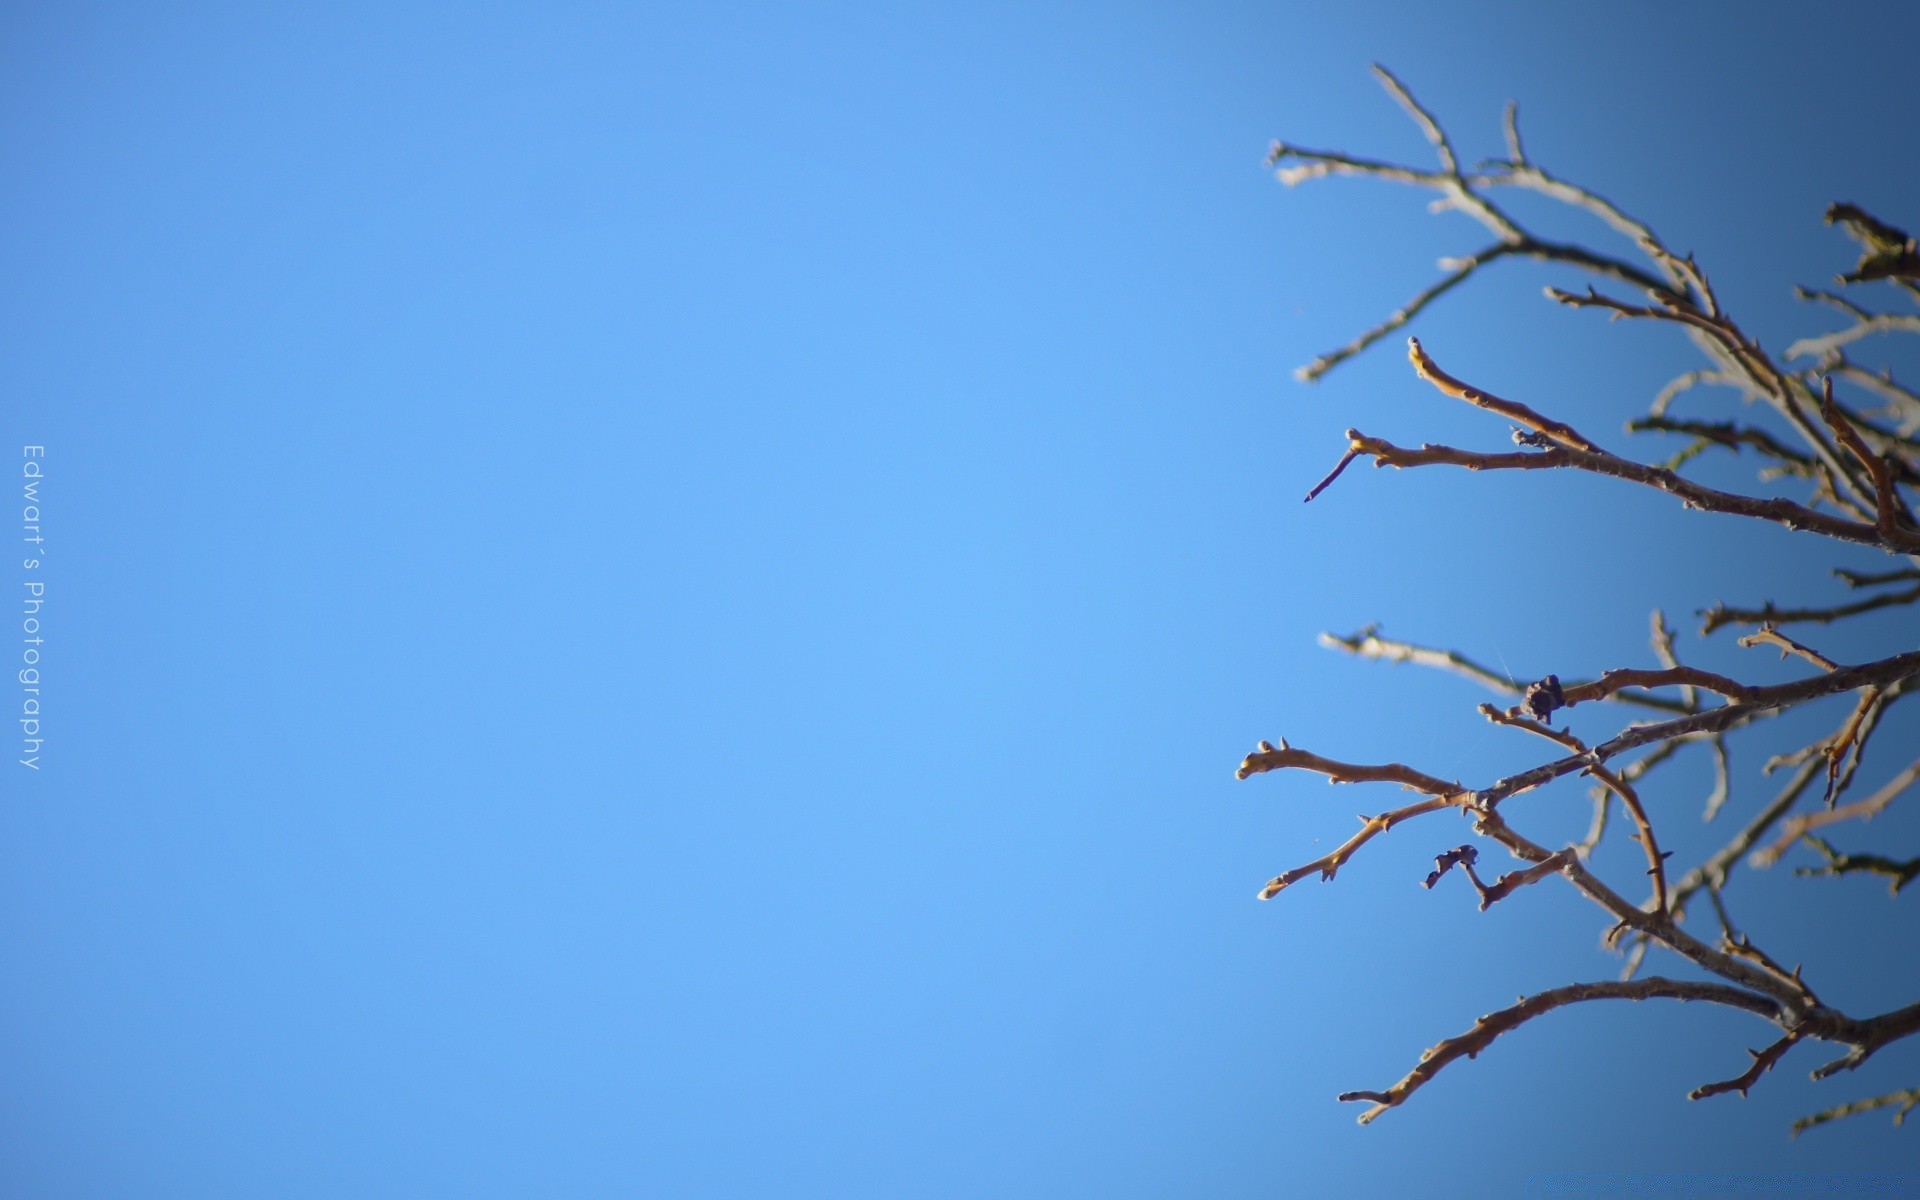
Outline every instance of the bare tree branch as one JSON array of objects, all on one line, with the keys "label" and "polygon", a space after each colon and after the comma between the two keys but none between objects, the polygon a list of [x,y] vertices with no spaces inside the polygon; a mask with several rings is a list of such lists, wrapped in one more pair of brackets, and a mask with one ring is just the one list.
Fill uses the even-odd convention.
[{"label": "bare tree branch", "polygon": [[1357,1118],[1363,1126],[1403,1102],[1448,1065],[1462,1058],[1475,1057],[1502,1035],[1537,1017],[1571,1004],[1604,999],[1640,1000],[1658,998],[1715,1003],[1745,1010],[1772,1021],[1777,1008],[1769,998],[1724,984],[1652,977],[1628,982],[1612,981],[1573,984],[1542,991],[1513,1005],[1478,1018],[1470,1031],[1442,1041],[1424,1053],[1419,1064],[1396,1084],[1383,1091],[1357,1090],[1340,1094],[1340,1101],[1372,1101],[1373,1106]]},{"label": "bare tree branch", "polygon": [[[1348,175],[1425,188],[1493,234],[1493,242],[1440,265],[1443,275],[1386,318],[1299,372],[1312,381],[1414,321],[1483,268],[1510,258],[1554,263],[1641,293],[1638,299],[1555,288],[1546,294],[1560,305],[1676,327],[1705,361],[1669,382],[1628,431],[1676,434],[1688,440],[1665,464],[1651,465],[1618,455],[1544,409],[1497,395],[1446,372],[1414,337],[1407,342],[1415,375],[1440,392],[1510,422],[1516,451],[1480,451],[1427,443],[1411,449],[1349,428],[1343,455],[1306,496],[1315,499],[1362,456],[1378,467],[1459,466],[1473,471],[1574,469],[1664,491],[1691,509],[1747,518],[1910,559],[1891,571],[1837,570],[1849,588],[1875,590],[1843,604],[1704,609],[1705,635],[1730,624],[1753,627],[1739,645],[1773,647],[1814,672],[1786,683],[1758,684],[1682,661],[1662,614],[1652,616],[1653,667],[1619,667],[1581,681],[1552,674],[1521,681],[1456,652],[1380,637],[1372,625],[1346,638],[1323,633],[1322,644],[1354,655],[1453,672],[1509,699],[1511,707],[1479,706],[1488,719],[1553,743],[1560,755],[1474,788],[1395,762],[1358,765],[1263,741],[1238,767],[1239,778],[1286,768],[1317,773],[1336,783],[1393,783],[1422,797],[1361,822],[1361,830],[1331,852],[1273,878],[1260,893],[1264,899],[1313,874],[1329,880],[1364,844],[1405,820],[1450,808],[1469,821],[1475,838],[1437,854],[1427,888],[1456,872],[1474,888],[1481,909],[1556,876],[1609,915],[1608,945],[1629,951],[1621,981],[1554,988],[1480,1019],[1471,1031],[1439,1043],[1394,1087],[1340,1097],[1373,1102],[1362,1123],[1401,1103],[1448,1063],[1477,1054],[1505,1031],[1555,1008],[1591,999],[1662,997],[1723,1003],[1769,1020],[1779,1031],[1738,1075],[1694,1088],[1693,1099],[1749,1090],[1801,1041],[1831,1042],[1845,1051],[1813,1072],[1816,1081],[1858,1066],[1884,1046],[1920,1033],[1920,1003],[1862,1019],[1824,1003],[1798,965],[1786,967],[1734,926],[1724,889],[1741,859],[1766,867],[1798,840],[1818,851],[1824,864],[1795,874],[1886,876],[1896,892],[1920,873],[1920,861],[1868,850],[1839,851],[1809,832],[1845,821],[1867,821],[1920,782],[1916,760],[1867,798],[1840,806],[1892,704],[1920,685],[1920,650],[1899,638],[1877,660],[1850,665],[1780,630],[1791,624],[1831,625],[1920,602],[1920,394],[1847,355],[1875,334],[1920,332],[1920,316],[1879,312],[1853,294],[1800,288],[1798,297],[1842,313],[1847,327],[1792,343],[1785,357],[1816,359],[1815,367],[1787,369],[1733,318],[1703,268],[1599,193],[1551,174],[1528,155],[1513,104],[1502,116],[1507,157],[1465,169],[1448,131],[1395,75],[1375,71],[1433,148],[1437,169],[1275,143],[1272,162],[1284,184]],[[1707,743],[1714,776],[1703,817],[1739,808],[1726,735],[1778,714],[1851,692],[1850,711],[1826,737],[1763,761],[1762,773],[1790,765],[1793,776],[1715,851],[1686,870],[1670,872],[1654,823],[1661,768],[1690,743]],[[1592,824],[1580,843],[1551,851],[1516,828],[1507,801],[1573,775],[1594,779]],[[1920,299],[1920,254],[1913,237],[1850,204],[1835,204],[1826,215],[1862,244],[1862,259],[1841,283],[1887,280]],[[1544,237],[1494,201],[1504,188],[1527,191],[1597,219],[1632,248],[1629,256]],[[1600,877],[1591,861],[1616,803],[1630,818],[1652,894],[1637,904]],[[1755,457],[1760,482],[1783,481],[1796,495],[1746,495],[1693,482],[1679,468],[1714,447]],[[1552,725],[1559,711],[1599,700],[1655,709],[1659,718],[1593,741]],[[1772,410],[1758,422],[1669,416],[1674,398],[1703,383],[1732,389]],[[1654,948],[1677,955],[1712,979],[1632,978]],[[1919,1091],[1829,1108],[1796,1124],[1795,1131],[1861,1110],[1920,1103]],[[1717,944],[1682,927],[1691,901],[1705,891],[1721,924]],[[1522,865],[1486,883],[1482,853],[1487,844],[1503,847]],[[1825,808],[1792,812],[1823,774]],[[1855,390],[1887,406],[1882,414],[1853,406]]]}]

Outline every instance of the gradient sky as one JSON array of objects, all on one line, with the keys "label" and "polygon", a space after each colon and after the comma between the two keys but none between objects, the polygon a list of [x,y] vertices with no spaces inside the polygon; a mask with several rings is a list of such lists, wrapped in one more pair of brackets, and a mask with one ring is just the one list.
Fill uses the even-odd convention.
[{"label": "gradient sky", "polygon": [[[1916,1170],[1916,1134],[1875,1116],[1786,1140],[1795,1115],[1920,1081],[1920,1041],[1817,1087],[1802,1047],[1748,1098],[1687,1102],[1689,1088],[1737,1073],[1771,1029],[1739,1014],[1659,1003],[1564,1010],[1518,1032],[1364,1130],[1336,1092],[1392,1084],[1427,1046],[1525,991],[1615,974],[1598,909],[1550,885],[1478,914],[1464,888],[1415,886],[1461,825],[1400,829],[1328,884],[1254,901],[1267,877],[1320,854],[1394,794],[1231,772],[1260,737],[1485,782],[1541,754],[1480,721],[1473,685],[1328,654],[1314,636],[1381,620],[1392,635],[1452,644],[1526,679],[1647,663],[1647,612],[1664,606],[1697,660],[1771,681],[1795,670],[1694,634],[1704,604],[1836,599],[1826,546],[1586,480],[1355,470],[1310,507],[1299,498],[1344,449],[1343,431],[1499,447],[1507,429],[1420,386],[1393,343],[1309,389],[1290,370],[1388,313],[1483,235],[1404,190],[1345,180],[1287,191],[1261,165],[1271,138],[1424,162],[1425,145],[1366,70],[1386,62],[1452,127],[1468,159],[1497,153],[1500,104],[1517,98],[1534,157],[1613,196],[1704,262],[1734,312],[1771,347],[1834,323],[1789,295],[1850,265],[1850,244],[1818,221],[1835,198],[1920,224],[1909,86],[1885,48],[1920,40],[1910,6],[1504,5],[679,5],[0,6],[0,405],[8,446],[43,445],[45,747],[38,772],[8,764],[0,840],[0,1193],[34,1198],[1518,1196],[1534,1171]],[[1447,368],[1608,439],[1692,353],[1680,338],[1546,305],[1547,271],[1510,264],[1452,296],[1415,330]],[[1870,1014],[1920,995],[1920,921],[1876,881],[1791,880],[1783,869],[1729,893],[1737,916],[1848,1011]],[[1685,857],[1717,842],[1698,823],[1705,768],[1681,763],[1655,814]],[[1535,796],[1520,823],[1547,842],[1585,829],[1583,789]],[[1911,642],[1911,613],[1819,643],[1844,659]],[[1732,816],[1760,802],[1767,738],[1744,739]],[[1909,712],[1865,774],[1882,779],[1920,737]],[[1911,811],[1873,827],[1911,852],[1920,834]]]}]

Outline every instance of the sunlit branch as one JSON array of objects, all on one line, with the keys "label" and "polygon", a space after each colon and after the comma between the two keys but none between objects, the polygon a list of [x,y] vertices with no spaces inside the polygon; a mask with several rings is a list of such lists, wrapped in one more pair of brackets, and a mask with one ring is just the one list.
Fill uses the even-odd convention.
[{"label": "sunlit branch", "polygon": [[1851,820],[1868,821],[1881,812],[1894,800],[1920,781],[1920,760],[1916,760],[1868,797],[1830,809],[1799,815],[1784,823],[1776,840],[1753,854],[1751,862],[1756,867],[1772,866],[1786,850],[1811,830]]}]

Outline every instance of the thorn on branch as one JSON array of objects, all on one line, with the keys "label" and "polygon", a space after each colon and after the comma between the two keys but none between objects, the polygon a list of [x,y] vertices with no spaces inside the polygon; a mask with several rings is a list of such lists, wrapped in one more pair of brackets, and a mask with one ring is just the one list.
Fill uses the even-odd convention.
[{"label": "thorn on branch", "polygon": [[1747,1052],[1754,1060],[1748,1070],[1733,1079],[1702,1085],[1689,1093],[1688,1100],[1698,1100],[1729,1092],[1737,1092],[1745,1099],[1749,1089],[1803,1036],[1801,1032],[1793,1030],[1763,1050],[1756,1051],[1749,1048]]}]

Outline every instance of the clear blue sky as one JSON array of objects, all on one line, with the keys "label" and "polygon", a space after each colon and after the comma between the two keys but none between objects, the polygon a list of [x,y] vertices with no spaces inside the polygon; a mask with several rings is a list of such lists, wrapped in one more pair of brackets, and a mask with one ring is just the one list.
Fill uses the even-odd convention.
[{"label": "clear blue sky", "polygon": [[[1426,147],[1366,71],[1386,62],[1453,126],[1469,158],[1498,153],[1498,106],[1515,97],[1536,157],[1613,195],[1706,263],[1734,309],[1770,344],[1832,324],[1788,296],[1850,262],[1818,215],[1835,198],[1920,223],[1912,131],[1861,114],[1912,110],[1892,47],[1920,39],[1912,8],[1519,5],[8,5],[0,10],[0,413],[7,449],[44,444],[45,746],[37,773],[8,762],[0,840],[0,1193],[35,1198],[1517,1196],[1531,1171],[1913,1169],[1916,1136],[1875,1117],[1785,1141],[1792,1116],[1920,1080],[1920,1045],[1815,1088],[1803,1048],[1749,1098],[1687,1103],[1688,1088],[1738,1072],[1769,1029],[1737,1014],[1648,1004],[1554,1014],[1362,1130],[1334,1093],[1394,1082],[1426,1046],[1528,990],[1614,974],[1598,910],[1550,886],[1479,915],[1462,891],[1414,886],[1463,827],[1405,828],[1331,884],[1254,901],[1268,876],[1320,853],[1387,797],[1231,771],[1259,737],[1479,779],[1538,754],[1482,727],[1470,685],[1328,655],[1313,637],[1375,620],[1538,676],[1644,663],[1647,610],[1665,605],[1704,660],[1775,678],[1791,670],[1696,642],[1692,607],[1831,596],[1822,547],[1574,481],[1355,471],[1312,507],[1299,502],[1357,426],[1397,440],[1501,441],[1506,427],[1447,409],[1390,347],[1310,390],[1289,372],[1399,305],[1480,231],[1384,185],[1282,189],[1261,165],[1270,138],[1418,159]],[[1689,356],[1678,338],[1551,309],[1533,268],[1514,265],[1452,297],[1418,332],[1446,366],[1609,436]],[[1866,881],[1802,881],[1781,899],[1732,897],[1843,1005],[1866,1014],[1920,995],[1913,902]],[[1682,849],[1703,844],[1691,766],[1661,799]],[[1528,810],[1543,841],[1586,822],[1573,786]],[[1760,799],[1752,741],[1735,805]]]}]

